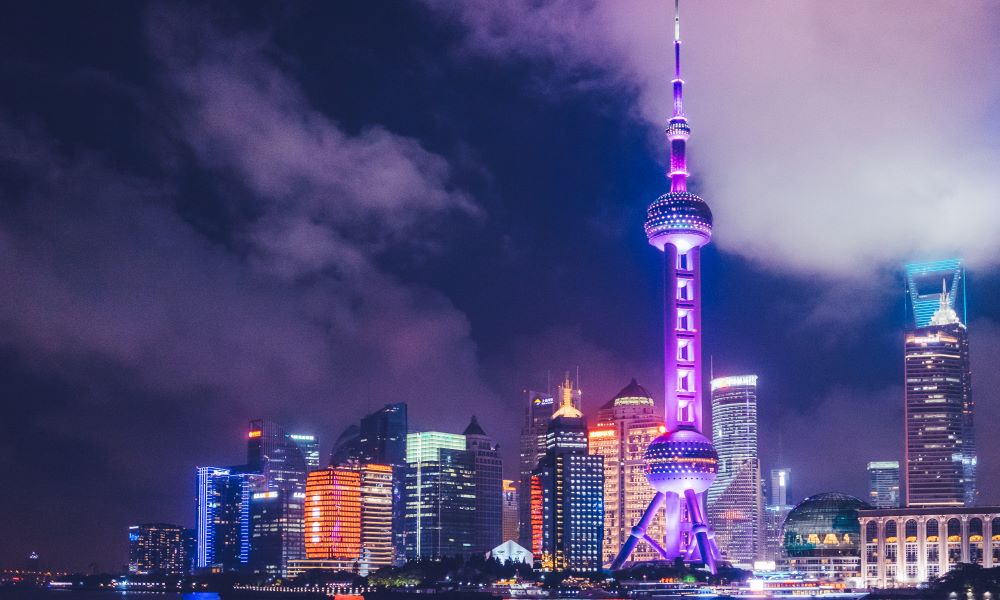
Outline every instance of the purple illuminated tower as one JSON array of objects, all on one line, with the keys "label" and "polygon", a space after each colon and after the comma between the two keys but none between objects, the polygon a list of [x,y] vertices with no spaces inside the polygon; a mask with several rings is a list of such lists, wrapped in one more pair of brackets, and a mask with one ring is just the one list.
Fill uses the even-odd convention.
[{"label": "purple illuminated tower", "polygon": [[[645,453],[647,479],[657,492],[611,566],[617,570],[626,561],[640,539],[645,540],[666,560],[680,558],[690,562],[703,562],[714,574],[719,553],[702,508],[702,496],[717,476],[718,456],[710,441],[701,434],[702,418],[700,248],[710,241],[713,214],[701,198],[687,190],[686,145],[691,131],[683,111],[678,10],[675,19],[675,77],[673,81],[673,115],[666,129],[670,145],[670,191],[656,199],[648,208],[645,229],[649,242],[664,253],[665,387],[665,418],[666,432],[651,442]],[[647,526],[660,509],[665,511],[665,537],[658,541],[646,533]]]}]

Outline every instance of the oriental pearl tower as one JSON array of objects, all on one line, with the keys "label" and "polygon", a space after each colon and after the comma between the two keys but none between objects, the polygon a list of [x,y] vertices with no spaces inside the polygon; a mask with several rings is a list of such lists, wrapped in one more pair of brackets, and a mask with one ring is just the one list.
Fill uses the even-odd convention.
[{"label": "oriental pearl tower", "polygon": [[[665,432],[651,442],[644,454],[646,479],[657,492],[610,567],[617,570],[624,564],[640,539],[645,540],[666,560],[681,558],[687,562],[702,562],[715,574],[720,554],[702,508],[702,496],[717,476],[718,456],[711,442],[702,433],[702,410],[700,249],[711,240],[712,214],[705,200],[687,190],[686,144],[691,131],[684,113],[682,99],[683,81],[681,77],[679,7],[675,4],[675,38],[674,42],[675,76],[673,80],[673,114],[665,130],[670,144],[670,191],[658,198],[649,206],[644,227],[649,243],[664,253],[665,407]],[[660,510],[665,511],[665,537],[659,541],[646,533],[648,525]]]}]

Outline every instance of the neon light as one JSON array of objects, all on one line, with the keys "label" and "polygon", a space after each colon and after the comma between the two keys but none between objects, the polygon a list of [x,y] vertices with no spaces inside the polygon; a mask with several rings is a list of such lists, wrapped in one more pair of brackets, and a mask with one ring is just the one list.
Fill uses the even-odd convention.
[{"label": "neon light", "polygon": [[248,434],[248,438],[252,439],[254,438],[258,438],[262,436],[262,431],[260,430],[250,430]]}]

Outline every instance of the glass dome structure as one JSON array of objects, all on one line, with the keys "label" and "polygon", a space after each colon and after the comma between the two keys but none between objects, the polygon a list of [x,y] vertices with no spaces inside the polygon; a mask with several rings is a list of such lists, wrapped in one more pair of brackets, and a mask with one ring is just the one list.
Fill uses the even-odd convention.
[{"label": "glass dome structure", "polygon": [[783,548],[788,557],[818,557],[857,556],[859,551],[860,534],[859,509],[871,509],[872,507],[858,498],[843,493],[821,493],[805,499],[789,512],[783,527]]}]

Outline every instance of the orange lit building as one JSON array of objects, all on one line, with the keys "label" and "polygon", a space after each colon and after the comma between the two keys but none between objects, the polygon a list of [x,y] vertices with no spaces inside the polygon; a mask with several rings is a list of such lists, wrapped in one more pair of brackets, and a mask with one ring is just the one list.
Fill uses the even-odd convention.
[{"label": "orange lit building", "polygon": [[[663,418],[656,412],[651,394],[634,380],[598,410],[596,422],[588,432],[589,453],[604,456],[604,528],[602,550],[604,564],[609,564],[619,552],[633,525],[639,521],[656,491],[648,485],[644,472],[645,464],[644,457],[645,449],[663,430]],[[641,541],[632,555],[635,561],[660,559],[659,554],[645,542]],[[647,533],[655,539],[663,539],[663,514],[658,514],[648,527]]]},{"label": "orange lit building", "polygon": [[306,485],[305,512],[305,546],[307,559],[330,559],[357,560],[361,555],[362,510],[361,475],[356,469],[326,468],[309,474]]},{"label": "orange lit building", "polygon": [[373,569],[392,565],[394,557],[393,540],[393,469],[390,465],[368,464],[360,467],[361,485],[361,537],[362,559]]}]

